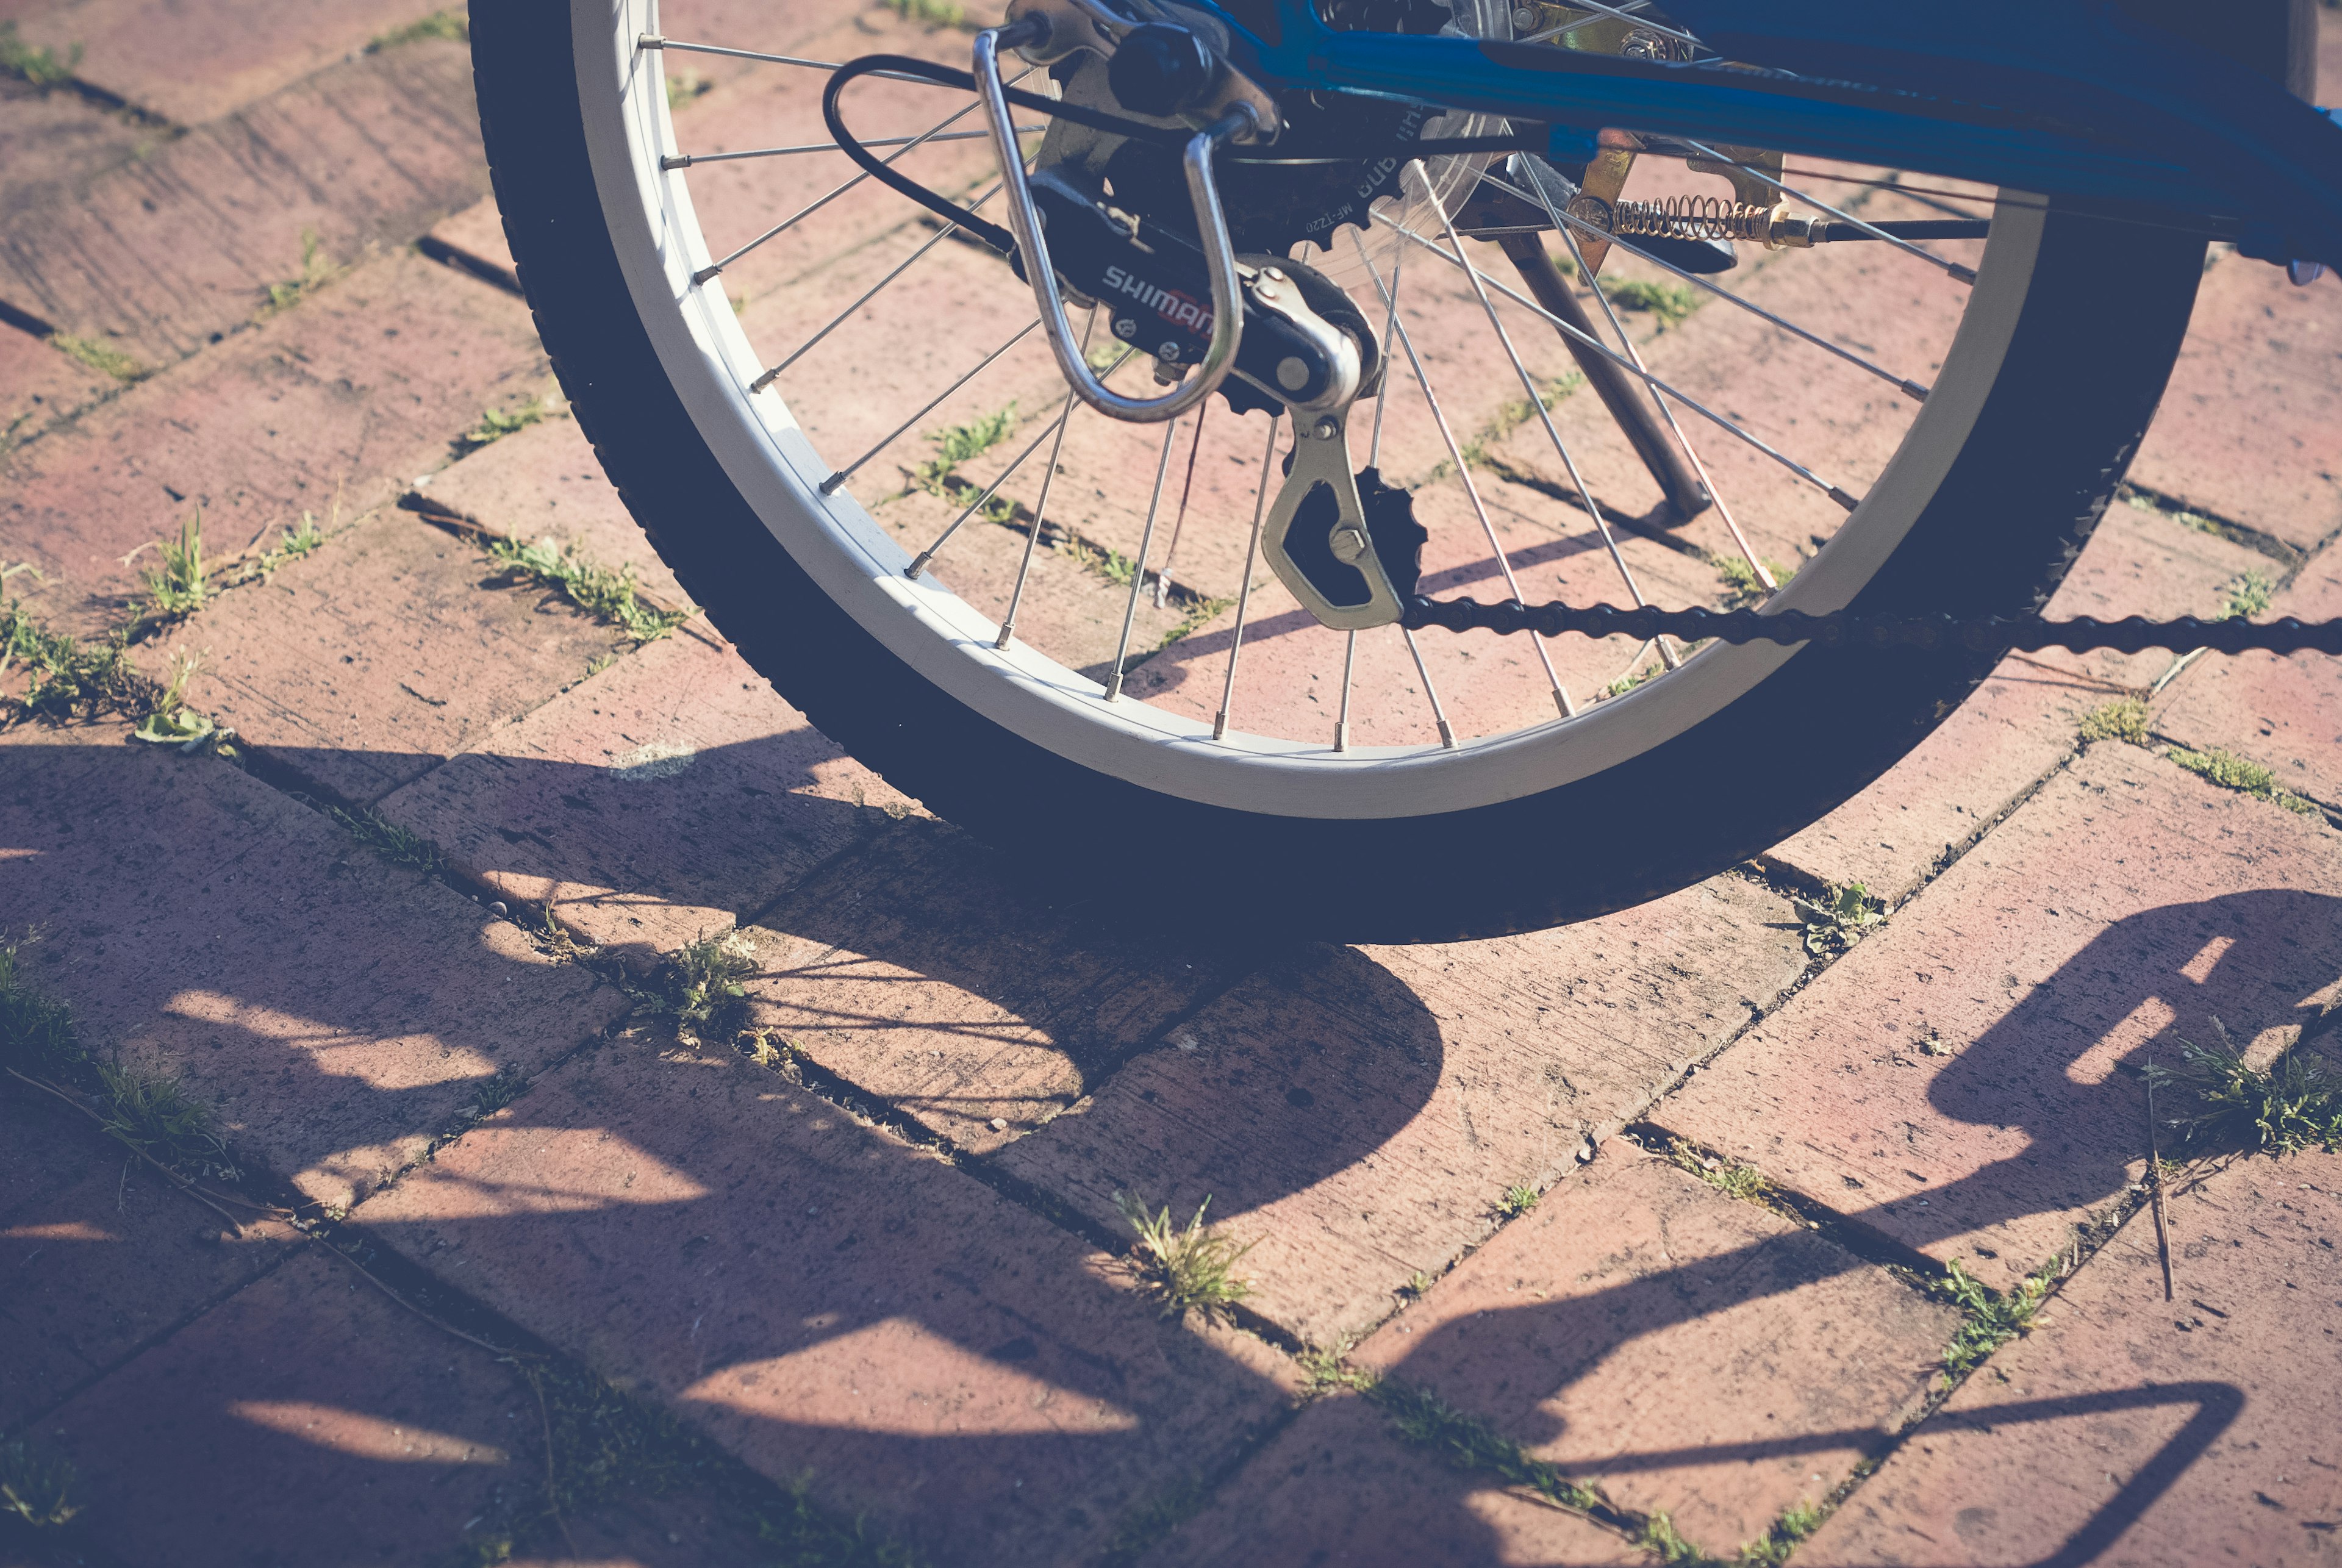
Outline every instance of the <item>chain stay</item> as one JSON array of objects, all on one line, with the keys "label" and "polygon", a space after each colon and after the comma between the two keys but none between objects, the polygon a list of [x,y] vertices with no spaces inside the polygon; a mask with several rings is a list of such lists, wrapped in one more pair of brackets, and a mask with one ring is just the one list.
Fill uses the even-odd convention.
[{"label": "chain stay", "polygon": [[2077,652],[2108,649],[2130,654],[2158,646],[2179,653],[2205,649],[2231,654],[2255,650],[2283,654],[2309,651],[2342,655],[2342,620],[2306,623],[2290,617],[2268,624],[2185,616],[2163,622],[2135,616],[2107,622],[2087,617],[2052,621],[2037,616],[1958,618],[1947,614],[1856,614],[1842,611],[1816,614],[1795,611],[1633,608],[1441,600],[1418,595],[1410,600],[1401,624],[1409,629],[1484,630],[1556,636],[1572,633],[1596,638],[1624,634],[1646,642],[1664,634],[1683,642],[1768,643],[1872,649],[1965,650],[1980,653],[2057,648]]}]

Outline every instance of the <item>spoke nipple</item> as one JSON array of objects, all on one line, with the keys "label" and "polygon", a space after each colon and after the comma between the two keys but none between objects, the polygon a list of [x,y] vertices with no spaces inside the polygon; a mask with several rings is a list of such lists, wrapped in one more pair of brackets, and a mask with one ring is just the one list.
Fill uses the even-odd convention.
[{"label": "spoke nipple", "polygon": [[1907,395],[1917,401],[1924,403],[1931,393],[1928,387],[1907,379],[1900,384],[1900,390]]},{"label": "spoke nipple", "polygon": [[638,36],[637,46],[643,49],[664,49],[666,41],[662,35],[645,33]]},{"label": "spoke nipple", "polygon": [[819,484],[819,493],[826,496],[834,494],[846,480],[848,474],[842,471],[834,473]]},{"label": "spoke nipple", "polygon": [[1976,283],[1977,275],[1974,270],[1964,265],[1955,264],[1947,267],[1949,274],[1957,281],[1971,285]]},{"label": "spoke nipple", "polygon": [[1828,487],[1827,493],[1830,498],[1847,511],[1851,512],[1857,510],[1860,504],[1859,498],[1854,496],[1840,487],[1834,484]]},{"label": "spoke nipple", "polygon": [[769,386],[776,380],[779,374],[779,367],[776,366],[766,371],[751,383],[748,389],[752,394],[762,391]]},{"label": "spoke nipple", "polygon": [[1458,744],[1454,730],[1447,721],[1441,719],[1437,724],[1443,747],[1448,749],[1456,749]]},{"label": "spoke nipple", "polygon": [[693,162],[690,155],[668,155],[661,156],[658,166],[664,171],[669,171],[688,166]]},{"label": "spoke nipple", "polygon": [[1212,737],[1216,742],[1224,740],[1228,727],[1228,715],[1226,710],[1222,710],[1216,715]]},{"label": "spoke nipple", "polygon": [[696,285],[703,285],[720,275],[722,269],[720,265],[711,265],[694,273],[691,278],[692,283]]},{"label": "spoke nipple", "polygon": [[932,558],[930,552],[922,552],[910,562],[905,569],[904,575],[908,579],[916,580]]}]

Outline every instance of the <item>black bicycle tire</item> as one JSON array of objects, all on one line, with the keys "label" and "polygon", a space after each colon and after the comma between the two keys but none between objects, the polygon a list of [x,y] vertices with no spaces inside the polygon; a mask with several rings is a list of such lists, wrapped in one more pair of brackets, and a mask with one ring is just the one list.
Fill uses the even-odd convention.
[{"label": "black bicycle tire", "polygon": [[[1931,732],[1992,668],[1990,655],[1807,649],[1723,711],[1623,764],[1543,793],[1451,813],[1374,820],[1271,817],[1180,799],[1078,766],[948,698],[823,594],[735,488],[670,385],[629,296],[589,164],[566,0],[500,0],[473,16],[475,76],[490,166],[509,243],[540,334],[581,426],[633,515],[716,628],[825,734],[907,794],[1005,851],[1009,866],[1093,907],[1208,930],[1338,941],[1412,942],[1491,936],[1587,918],[1669,894],[1759,854],[1864,788]],[[1858,613],[2007,614],[2037,612],[2092,533],[2151,418],[2185,332],[2202,268],[2200,238],[2148,235],[2052,203],[2024,313],[1970,438],[1908,534],[1849,607]]]}]

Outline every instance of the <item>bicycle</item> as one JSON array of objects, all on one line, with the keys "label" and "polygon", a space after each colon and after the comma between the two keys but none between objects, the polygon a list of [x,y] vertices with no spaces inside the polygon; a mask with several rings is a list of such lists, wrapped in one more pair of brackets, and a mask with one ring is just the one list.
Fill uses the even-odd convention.
[{"label": "bicycle", "polygon": [[[1972,5],[1958,16],[1827,0],[1016,0],[958,65],[901,50],[842,62],[681,31],[694,0],[503,0],[473,21],[483,123],[509,241],[555,367],[611,478],[687,590],[753,665],[845,749],[1037,876],[1128,907],[1144,893],[1154,909],[1327,940],[1437,940],[1540,927],[1642,902],[1714,874],[1827,814],[1908,752],[2027,634],[2097,522],[2157,405],[2214,242],[2307,285],[2342,256],[2342,125],[2307,104],[2313,10],[2300,0],[2230,6],[2213,23],[2166,0]],[[1883,399],[1838,448],[1792,450],[1784,423],[1717,406],[1653,364],[1602,280],[1625,267],[1701,295]],[[776,64],[819,90],[827,142],[709,152],[679,135],[668,83],[675,59]],[[894,358],[845,358],[846,340],[936,260],[985,277],[954,310],[1007,340],[875,405]],[[971,406],[989,375],[1049,407],[997,478],[911,471],[939,499],[879,514],[878,459]],[[842,310],[755,342],[725,285],[769,245],[833,269],[890,268]],[[1556,457],[1550,521],[1496,519],[1486,456],[1447,414],[1500,394]],[[1647,599],[1629,554],[1697,521],[1753,605],[1671,613]],[[1611,474],[1640,473],[1665,504],[1630,531],[1596,494],[1540,366],[1560,351],[1602,406]],[[840,157],[779,223],[710,245],[693,181]],[[1835,264],[1812,290],[1848,315],[1910,290],[1927,375],[1765,303]],[[2328,646],[2336,629],[2184,624],[2066,632],[2069,644]],[[1625,607],[1535,605],[1521,572],[1580,554],[1604,566]],[[1113,657],[1068,667],[1101,638],[1046,631],[1049,582],[1117,597]],[[952,99],[931,129],[866,141],[856,106],[871,84]],[[1428,525],[1381,463],[1400,428],[1456,483]],[[1177,602],[1196,675],[1166,686],[1135,655]],[[1212,419],[1244,431],[1246,487],[1196,481]],[[1136,480],[1068,524],[1066,475],[1088,462]],[[1804,526],[1814,542],[1788,581],[1766,545]],[[1485,375],[1442,385],[1472,322]]]}]

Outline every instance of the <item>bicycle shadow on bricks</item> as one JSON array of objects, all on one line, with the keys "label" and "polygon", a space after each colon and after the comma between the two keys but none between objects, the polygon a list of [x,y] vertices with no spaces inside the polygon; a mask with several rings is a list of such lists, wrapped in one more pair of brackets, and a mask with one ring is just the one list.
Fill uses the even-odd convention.
[{"label": "bicycle shadow on bricks", "polygon": [[[2217,1047],[2224,1030],[2251,1060],[2265,1061],[2317,1024],[2342,990],[2342,896],[2270,887],[2163,906],[2114,921],[2044,981],[2030,986],[1970,1044],[1947,1047],[1934,1035],[1926,1004],[1912,1008],[1904,1059],[1924,1063],[1923,1047],[1950,1052],[1926,1088],[1935,1126],[1905,1125],[1903,1142],[1924,1171],[1948,1152],[1963,1174],[1851,1213],[1849,1218],[1900,1244],[1942,1258],[1965,1248],[2020,1275],[2062,1248],[2066,1223],[2102,1209],[2144,1176],[2147,1145],[2146,1065],[2181,1066],[2180,1041]],[[2167,1120],[2181,1096],[2167,1090],[2157,1109]],[[2177,1135],[2165,1127],[2161,1154],[2174,1156]],[[1894,1165],[1892,1152],[1881,1150],[1876,1164]],[[2002,978],[1969,974],[1970,984]],[[1955,1150],[1927,1147],[1948,1138]]]}]

